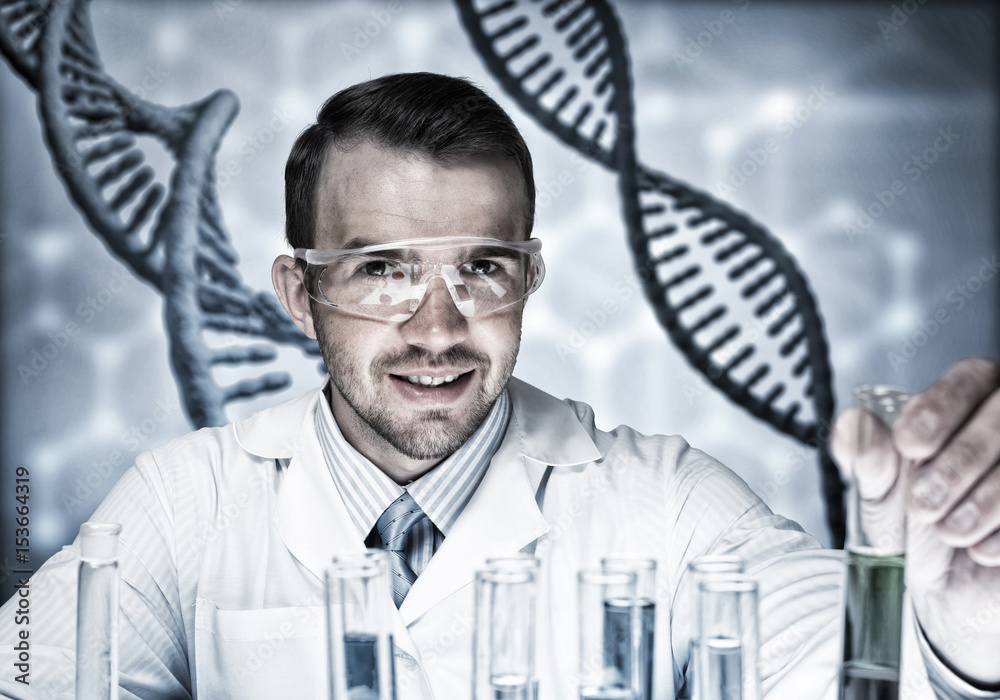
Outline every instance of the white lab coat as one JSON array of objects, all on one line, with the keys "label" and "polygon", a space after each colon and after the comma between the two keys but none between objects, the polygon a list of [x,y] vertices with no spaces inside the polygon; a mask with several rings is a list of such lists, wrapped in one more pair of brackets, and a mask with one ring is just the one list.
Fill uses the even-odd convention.
[{"label": "white lab coat", "polygon": [[[574,700],[578,672],[575,598],[577,570],[596,565],[606,553],[629,552],[653,555],[658,561],[655,697],[672,699],[682,686],[691,626],[690,587],[684,574],[688,561],[707,552],[741,555],[761,584],[761,681],[768,700],[832,697],[835,693],[842,579],[839,553],[824,551],[793,523],[771,513],[737,476],[678,437],[644,436],[624,427],[608,433],[596,429],[589,406],[558,400],[514,378],[509,386],[513,409],[509,428],[481,484],[399,610],[392,609],[399,699],[457,700],[470,697],[473,574],[488,557],[533,550],[541,558],[538,674],[543,700]],[[140,456],[91,519],[122,522],[121,697],[225,699],[322,698],[326,692],[324,569],[335,554],[364,548],[330,475],[315,433],[313,412],[322,392],[315,390],[231,426],[200,430]],[[33,577],[32,686],[14,683],[9,642],[15,638],[10,602],[0,615],[0,692],[12,697],[72,698],[76,564],[76,547],[67,547]]]}]

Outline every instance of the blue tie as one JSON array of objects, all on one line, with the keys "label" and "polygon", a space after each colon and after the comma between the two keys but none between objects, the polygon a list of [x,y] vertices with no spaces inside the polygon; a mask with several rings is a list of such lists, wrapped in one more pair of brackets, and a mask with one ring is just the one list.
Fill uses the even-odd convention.
[{"label": "blue tie", "polygon": [[[387,507],[376,523],[375,528],[381,541],[381,545],[387,552],[390,571],[390,583],[396,607],[401,605],[413,583],[423,568],[426,558],[413,551],[412,543],[408,548],[408,542],[415,539],[426,540],[425,536],[415,538],[410,536],[411,532],[415,534],[430,535],[430,540],[433,544],[433,525],[408,492],[404,493]],[[419,571],[415,572],[411,565],[415,558],[420,561]]]}]

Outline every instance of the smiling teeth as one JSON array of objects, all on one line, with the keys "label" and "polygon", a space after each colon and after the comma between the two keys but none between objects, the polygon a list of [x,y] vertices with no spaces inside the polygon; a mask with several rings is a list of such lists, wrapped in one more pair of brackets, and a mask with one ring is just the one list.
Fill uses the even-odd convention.
[{"label": "smiling teeth", "polygon": [[443,384],[452,382],[457,379],[460,375],[449,375],[441,377],[434,377],[426,376],[412,375],[405,378],[412,384],[424,386],[438,386]]}]

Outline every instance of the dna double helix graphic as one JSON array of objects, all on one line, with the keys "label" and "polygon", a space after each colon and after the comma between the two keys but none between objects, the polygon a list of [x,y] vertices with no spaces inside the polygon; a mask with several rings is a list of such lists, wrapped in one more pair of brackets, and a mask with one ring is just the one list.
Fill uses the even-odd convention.
[{"label": "dna double helix graphic", "polygon": [[[807,280],[782,244],[764,227],[722,201],[638,162],[629,59],[620,23],[606,0],[456,0],[462,24],[491,73],[529,115],[568,146],[617,173],[628,242],[645,295],[663,328],[690,363],[731,400],[780,431],[818,449],[827,517],[835,545],[843,545],[843,486],[823,438],[833,414],[832,379],[822,321]],[[188,417],[196,427],[225,424],[227,403],[285,389],[292,381],[286,372],[269,372],[222,387],[212,373],[220,365],[252,365],[274,360],[279,344],[297,347],[309,357],[319,357],[318,347],[295,327],[271,293],[253,291],[241,280],[237,256],[224,224],[213,176],[217,149],[240,106],[232,91],[221,90],[187,106],[167,107],[143,100],[112,79],[103,68],[89,15],[89,0],[0,0],[0,52],[37,96],[45,136],[57,170],[73,202],[109,250],[163,295],[170,360]],[[147,163],[148,137],[163,145],[173,162],[166,176]],[[218,349],[205,340],[207,331],[230,333],[252,342]]]},{"label": "dna double helix graphic", "polygon": [[[308,355],[319,357],[319,347],[298,330],[271,293],[256,292],[241,282],[237,256],[223,222],[214,179],[215,154],[240,105],[232,91],[220,90],[193,104],[170,108],[140,99],[104,72],[90,21],[88,0],[0,0],[0,50],[24,81],[37,93],[44,133],[57,170],[71,197],[93,230],[115,255],[163,295],[170,361],[178,383],[187,416],[196,427],[227,424],[225,406],[232,401],[282,390],[292,383],[288,372],[269,372],[221,387],[212,374],[215,366],[256,364],[275,359],[277,344],[297,346]],[[151,137],[163,145],[175,163],[162,183],[137,137]],[[207,330],[266,341],[212,348],[205,339]]]},{"label": "dna double helix graphic", "polygon": [[460,18],[479,55],[504,90],[540,125],[581,154],[616,172],[630,250],[645,294],[663,328],[690,363],[731,400],[787,435],[818,449],[827,519],[835,546],[842,546],[844,536],[843,485],[825,444],[834,409],[828,347],[817,305],[806,279],[785,247],[764,227],[726,203],[638,162],[632,84],[628,54],[621,24],[607,0],[456,0]]}]

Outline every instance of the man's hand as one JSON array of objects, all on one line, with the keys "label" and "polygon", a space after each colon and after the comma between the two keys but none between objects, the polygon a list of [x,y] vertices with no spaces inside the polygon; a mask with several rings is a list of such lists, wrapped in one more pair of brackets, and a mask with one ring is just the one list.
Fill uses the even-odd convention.
[{"label": "man's hand", "polygon": [[863,501],[862,513],[868,523],[897,522],[900,508],[906,515],[906,582],[921,628],[946,663],[976,685],[991,686],[1000,682],[1000,365],[984,359],[965,359],[957,363],[928,389],[910,399],[892,431],[875,440],[869,454],[854,455],[854,437],[859,417],[855,409],[844,412],[838,419],[832,443],[833,451],[845,474],[854,469]]}]

